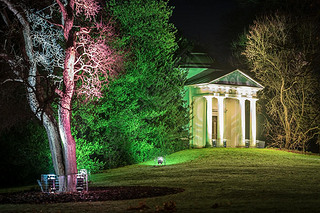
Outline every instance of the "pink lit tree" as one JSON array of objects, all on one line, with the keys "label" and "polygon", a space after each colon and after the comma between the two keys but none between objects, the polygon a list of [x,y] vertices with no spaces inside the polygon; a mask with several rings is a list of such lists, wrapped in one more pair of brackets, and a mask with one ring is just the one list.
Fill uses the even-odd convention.
[{"label": "pink lit tree", "polygon": [[[65,169],[67,180],[67,191],[75,191],[77,169],[76,160],[76,154],[75,141],[71,133],[71,114],[72,110],[71,106],[74,93],[76,92],[80,95],[84,95],[87,100],[94,97],[99,98],[102,96],[100,90],[103,82],[107,82],[110,75],[116,75],[116,63],[119,59],[118,55],[108,45],[109,40],[114,37],[113,29],[111,25],[106,25],[101,22],[99,24],[93,20],[100,9],[98,3],[93,0],[69,0],[65,6],[60,0],[56,0],[58,4],[63,17],[63,33],[66,45],[63,75],[63,89],[56,88],[56,92],[60,98],[60,103],[58,112],[59,116],[59,130],[63,146],[65,165]],[[78,27],[78,31],[74,31],[75,16],[80,15],[82,13],[85,15],[86,19],[94,23],[96,26],[84,27]],[[80,86],[77,90],[75,84],[80,81]]]},{"label": "pink lit tree", "polygon": [[[63,160],[59,159],[54,165],[57,174],[64,178],[60,179],[61,191],[66,191],[71,192],[76,191],[76,178],[77,170],[75,141],[71,133],[72,100],[77,93],[78,97],[83,96],[85,101],[102,97],[101,87],[108,82],[109,77],[117,74],[121,58],[109,44],[115,39],[114,30],[111,23],[104,23],[101,17],[99,22],[96,21],[98,13],[101,9],[98,3],[94,0],[56,0],[56,4],[51,5],[40,11],[25,10],[20,11],[8,0],[1,0],[14,14],[20,22],[24,31],[24,44],[28,55],[27,60],[30,66],[28,79],[20,79],[26,82],[28,93],[29,106],[41,121],[46,113],[41,107],[39,103],[39,96],[37,94],[39,83],[35,80],[38,73],[37,69],[46,70],[48,74],[45,77],[50,80],[56,86],[54,90],[59,99],[58,118],[57,123],[52,115],[51,117],[53,128],[47,130],[48,134],[55,130],[54,136],[58,137],[53,144],[63,151],[50,150],[53,158],[61,152],[63,153]],[[52,15],[56,5],[58,5],[59,14],[62,14],[62,21],[58,25]],[[62,70],[62,75],[57,74],[60,67]],[[59,45],[62,41],[64,48]],[[43,11],[50,11],[46,13]]]}]

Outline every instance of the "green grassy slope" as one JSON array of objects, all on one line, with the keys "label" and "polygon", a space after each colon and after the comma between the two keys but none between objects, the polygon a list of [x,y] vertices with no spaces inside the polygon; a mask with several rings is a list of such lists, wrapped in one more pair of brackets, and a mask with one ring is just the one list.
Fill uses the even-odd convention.
[{"label": "green grassy slope", "polygon": [[[182,151],[166,157],[167,165],[159,167],[152,166],[153,161],[106,171],[92,176],[93,186],[122,186],[133,185],[179,187],[185,189],[183,193],[145,199],[146,204],[150,207],[149,212],[155,212],[155,206],[160,206],[165,202],[172,201],[176,203],[178,212],[319,212],[320,206],[320,156],[303,155],[268,149],[208,148],[210,149],[197,149]],[[71,212],[91,211],[96,212],[124,212],[130,206],[137,206],[140,200],[87,203],[77,203],[42,205],[1,205],[0,210],[13,211],[25,210],[30,211],[37,209],[37,211],[50,209],[54,211]]]}]

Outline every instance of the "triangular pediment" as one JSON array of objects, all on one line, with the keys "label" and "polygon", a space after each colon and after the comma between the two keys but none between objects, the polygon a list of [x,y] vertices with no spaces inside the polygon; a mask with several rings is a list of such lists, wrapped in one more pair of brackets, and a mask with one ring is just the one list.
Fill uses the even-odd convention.
[{"label": "triangular pediment", "polygon": [[209,84],[217,84],[230,85],[241,86],[245,86],[254,87],[263,88],[263,86],[244,73],[243,72],[239,70],[234,70],[236,71],[231,72],[220,77],[209,82]]}]

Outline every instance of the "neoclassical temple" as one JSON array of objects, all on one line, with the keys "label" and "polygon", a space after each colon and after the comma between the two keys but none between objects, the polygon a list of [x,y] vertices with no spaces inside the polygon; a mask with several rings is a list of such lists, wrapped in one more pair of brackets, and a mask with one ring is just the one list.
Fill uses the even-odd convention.
[{"label": "neoclassical temple", "polygon": [[212,68],[209,61],[206,62],[207,55],[199,53],[193,53],[195,58],[202,63],[198,63],[194,59],[183,67],[189,69],[189,75],[186,84],[186,98],[189,105],[191,114],[190,129],[192,137],[190,141],[191,147],[209,147],[213,146],[220,147],[246,147],[244,146],[256,147],[257,131],[257,117],[256,112],[257,92],[264,87],[242,71],[237,69],[222,69]]}]

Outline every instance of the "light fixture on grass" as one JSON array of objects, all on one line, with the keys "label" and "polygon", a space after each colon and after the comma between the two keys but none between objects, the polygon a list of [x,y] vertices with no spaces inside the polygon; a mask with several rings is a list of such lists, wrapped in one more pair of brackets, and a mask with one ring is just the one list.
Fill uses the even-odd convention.
[{"label": "light fixture on grass", "polygon": [[[65,178],[66,180],[67,176],[60,176],[53,174],[42,174],[41,176],[41,180],[37,180],[42,192],[47,193],[54,193],[58,192],[60,182],[65,182]],[[76,188],[78,192],[83,192],[88,191],[88,173],[86,169],[81,169],[79,173],[77,175],[77,179]]]},{"label": "light fixture on grass", "polygon": [[38,180],[38,184],[40,185],[41,189],[42,192],[49,193],[55,193],[59,187],[59,182],[58,184],[57,176],[53,174],[42,174],[41,177],[41,181]]},{"label": "light fixture on grass", "polygon": [[162,166],[166,164],[166,162],[165,157],[161,156],[158,156],[155,160],[156,166]]},{"label": "light fixture on grass", "polygon": [[79,173],[77,175],[77,183],[76,188],[78,192],[87,191],[88,191],[88,174],[86,169],[81,169]]}]

